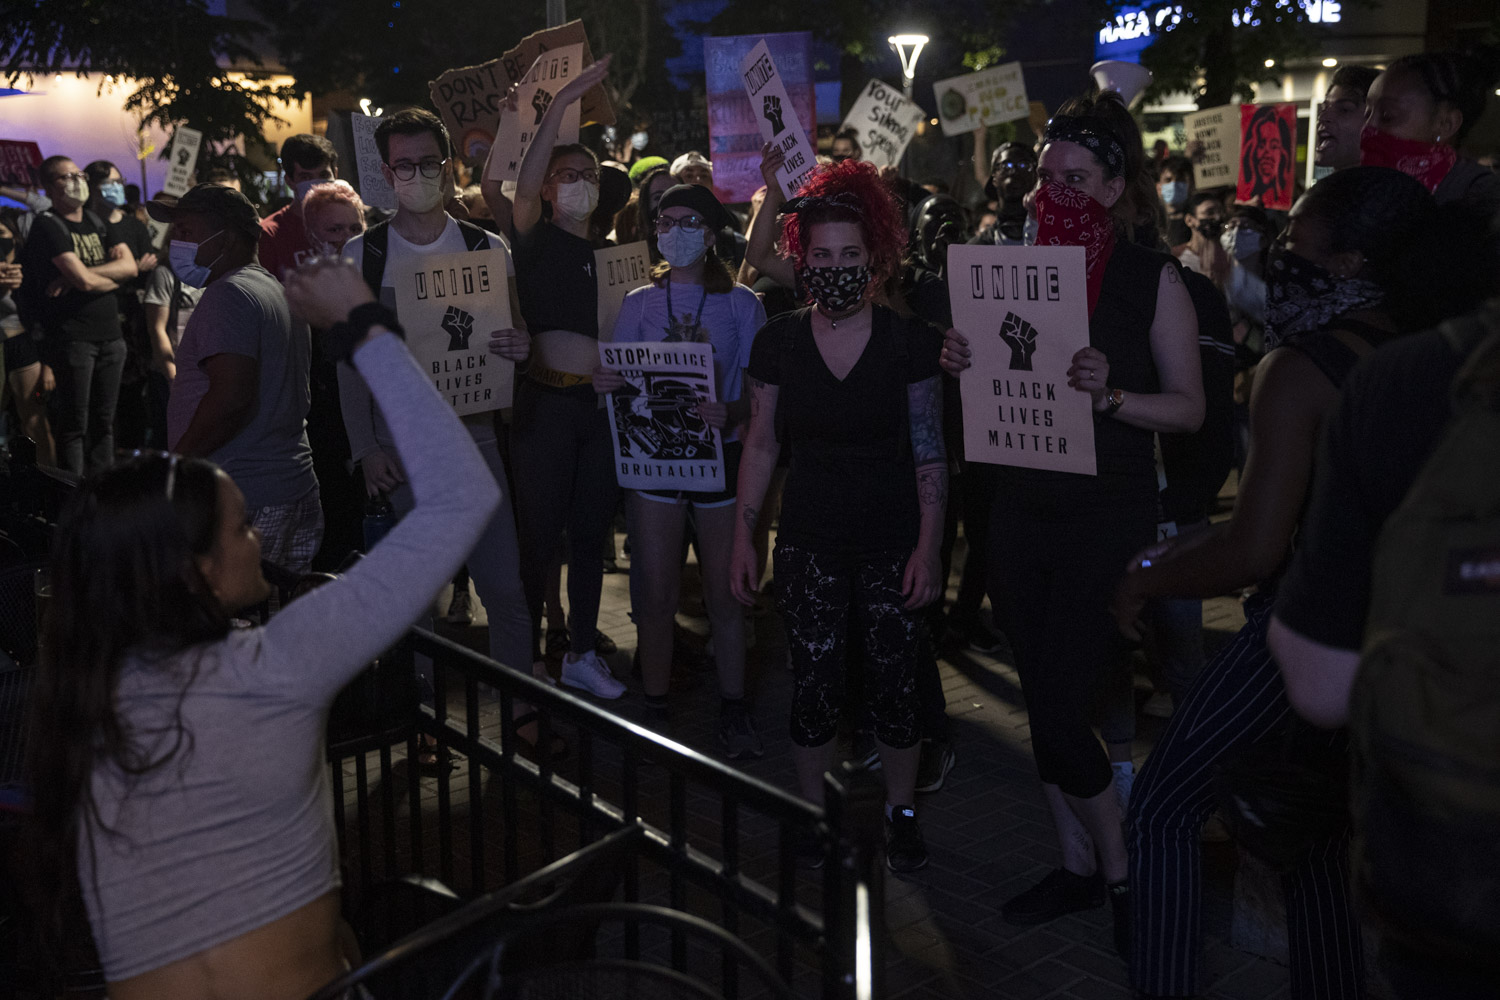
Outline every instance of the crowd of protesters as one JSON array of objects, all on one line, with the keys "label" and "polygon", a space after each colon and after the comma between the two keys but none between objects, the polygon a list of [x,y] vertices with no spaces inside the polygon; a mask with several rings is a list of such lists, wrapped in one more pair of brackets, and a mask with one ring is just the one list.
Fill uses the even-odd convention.
[{"label": "crowd of protesters", "polygon": [[[928,864],[916,796],[940,790],[954,762],[937,660],[955,647],[1012,652],[1026,702],[1037,775],[1058,837],[1057,867],[1001,908],[1007,922],[1030,926],[1103,905],[1139,996],[1195,996],[1202,990],[1200,841],[1216,826],[1242,834],[1244,817],[1223,813],[1222,775],[1255,748],[1286,747],[1324,776],[1347,771],[1349,706],[1380,529],[1438,442],[1462,351],[1426,330],[1450,320],[1494,325],[1500,176],[1462,153],[1496,80],[1470,56],[1429,54],[1335,72],[1319,110],[1311,155],[1325,174],[1284,213],[1194,185],[1193,149],[1152,156],[1120,95],[1096,90],[1067,102],[1033,141],[1001,144],[974,205],[864,162],[858,134],[842,131],[796,198],[781,192],[779,148],[763,150],[764,187],[742,218],[715,196],[712,160],[693,150],[622,165],[557,139],[564,110],[608,73],[606,57],[567,83],[539,118],[513,188],[458,160],[442,120],[421,108],[389,113],[374,133],[395,213],[364,206],[326,138],[299,134],[280,149],[290,201],[264,219],[231,176],[209,176],[183,196],[133,205],[115,165],[48,156],[26,213],[0,212],[0,313],[14,438],[32,439],[38,460],[85,478],[57,538],[32,767],[41,874],[77,869],[113,996],[303,996],[345,968],[320,729],[336,691],[452,585],[451,621],[471,621],[469,586],[485,608],[493,660],[611,702],[632,691],[597,620],[621,509],[629,543],[638,686],[653,725],[671,731],[681,575],[692,544],[712,633],[723,754],[738,761],[764,755],[746,664],[747,615],[773,596],[788,638],[797,791],[816,802],[845,728],[885,777],[888,867],[909,874]],[[988,465],[965,457],[958,392],[976,331],[953,327],[946,249],[961,244],[1087,247],[1088,339],[1066,376],[1094,411],[1097,476]],[[710,344],[717,395],[695,412],[723,435],[727,486],[716,492],[619,490],[602,396],[625,382],[597,360],[599,340]],[[493,357],[517,366],[513,408],[455,418],[402,347],[394,279],[422,255],[480,250],[503,254],[513,312],[504,328],[479,332]],[[1384,873],[1351,870],[1348,816],[1319,824],[1284,870],[1294,998],[1364,996],[1365,950],[1352,888]],[[1390,978],[1404,997],[1491,995],[1494,953],[1446,954],[1393,930]],[[349,572],[249,629],[234,622],[268,596],[261,559],[298,573],[345,564],[371,498],[388,499],[400,523]],[[613,330],[600,330],[594,251],[641,239],[650,247],[651,281],[626,297]],[[1148,708],[1171,722],[1137,777],[1132,650],[1144,647],[1158,684]],[[1210,660],[1203,651],[1203,600],[1243,593],[1245,628]],[[535,754],[565,755],[565,742],[542,747],[522,705],[511,722]],[[1410,413],[1422,432],[1388,455],[1380,447]],[[1232,517],[1213,519],[1224,482],[1238,470]],[[251,986],[213,992],[227,969]]]}]

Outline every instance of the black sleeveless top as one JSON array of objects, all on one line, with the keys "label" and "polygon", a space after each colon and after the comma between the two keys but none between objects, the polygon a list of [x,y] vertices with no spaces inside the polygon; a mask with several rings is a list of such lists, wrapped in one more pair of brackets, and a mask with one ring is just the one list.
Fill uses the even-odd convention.
[{"label": "black sleeveless top", "polygon": [[[1131,394],[1154,394],[1161,391],[1150,343],[1150,329],[1155,317],[1161,271],[1164,266],[1181,267],[1171,255],[1155,251],[1118,237],[1105,271],[1098,302],[1090,318],[1090,345],[1102,352],[1109,361],[1109,385]],[[1137,502],[1154,510],[1157,494],[1153,433],[1110,417],[1099,417],[1094,421],[1097,476],[1000,466],[1001,504],[1019,502],[1025,509],[1054,507],[1059,500],[1077,499],[1087,504]]]}]

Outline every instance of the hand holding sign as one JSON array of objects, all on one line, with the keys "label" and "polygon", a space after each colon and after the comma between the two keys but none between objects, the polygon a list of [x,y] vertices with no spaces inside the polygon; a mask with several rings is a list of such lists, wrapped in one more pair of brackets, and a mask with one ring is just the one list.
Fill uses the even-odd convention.
[{"label": "hand holding sign", "polygon": [[569,80],[556,95],[558,100],[565,106],[580,99],[592,88],[603,83],[607,75],[612,59],[612,54],[606,54]]}]

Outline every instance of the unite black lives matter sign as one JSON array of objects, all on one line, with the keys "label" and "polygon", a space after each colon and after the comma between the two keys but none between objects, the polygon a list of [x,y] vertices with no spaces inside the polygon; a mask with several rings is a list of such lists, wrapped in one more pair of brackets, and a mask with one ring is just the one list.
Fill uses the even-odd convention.
[{"label": "unite black lives matter sign", "polygon": [[515,365],[489,352],[488,343],[492,332],[514,327],[510,305],[505,252],[502,248],[415,256],[407,272],[396,276],[397,313],[406,334],[406,344],[437,390],[459,415],[482,413],[511,406]]},{"label": "unite black lives matter sign", "polygon": [[785,157],[777,177],[787,198],[792,198],[816,166],[816,152],[811,144],[788,94],[783,80],[772,59],[766,42],[761,39],[742,62],[740,68],[741,77],[764,141],[780,147]]},{"label": "unite black lives matter sign", "polygon": [[966,459],[972,461],[1090,475],[1096,474],[1092,398],[1068,386],[1066,374],[1076,353],[1089,343],[1085,253],[1082,247],[966,246],[949,247],[948,274],[954,326],[969,339],[973,364],[960,377]]}]

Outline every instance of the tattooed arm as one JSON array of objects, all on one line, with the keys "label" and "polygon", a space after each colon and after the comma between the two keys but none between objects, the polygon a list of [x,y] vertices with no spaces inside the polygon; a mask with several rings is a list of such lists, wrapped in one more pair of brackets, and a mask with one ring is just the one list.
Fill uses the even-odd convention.
[{"label": "tattooed arm", "polygon": [[948,493],[948,471],[942,431],[942,389],[940,377],[934,376],[907,387],[910,436],[916,472],[916,484],[919,503],[920,527],[917,546],[907,566],[904,583],[908,609],[926,606],[941,594],[940,548]]},{"label": "tattooed arm", "polygon": [[759,585],[762,568],[754,546],[755,529],[766,493],[775,469],[780,449],[775,430],[775,417],[779,387],[747,375],[746,384],[749,394],[750,419],[748,430],[741,439],[743,447],[738,479],[734,541],[730,572],[731,589],[737,599],[747,605],[752,604]]}]

